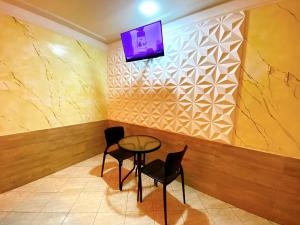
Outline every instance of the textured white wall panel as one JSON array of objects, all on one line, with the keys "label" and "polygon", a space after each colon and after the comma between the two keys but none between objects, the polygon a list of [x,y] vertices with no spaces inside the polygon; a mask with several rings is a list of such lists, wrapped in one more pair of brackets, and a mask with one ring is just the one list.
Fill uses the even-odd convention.
[{"label": "textured white wall panel", "polygon": [[153,59],[126,63],[123,51],[119,44],[110,46],[108,59],[109,115],[110,119],[146,126],[216,141],[231,143],[232,134],[234,123],[234,113],[236,105],[236,99],[235,95],[238,85],[238,75],[240,63],[239,50],[243,40],[241,28],[245,16],[243,12],[237,12],[193,24],[164,33],[165,56]]}]

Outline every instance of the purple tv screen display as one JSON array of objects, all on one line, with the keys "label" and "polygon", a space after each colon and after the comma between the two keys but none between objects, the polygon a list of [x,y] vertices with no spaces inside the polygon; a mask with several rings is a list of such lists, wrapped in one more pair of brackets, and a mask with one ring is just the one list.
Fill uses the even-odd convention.
[{"label": "purple tv screen display", "polygon": [[164,55],[164,48],[163,43],[162,30],[161,21],[158,21],[132,30],[122,33],[121,32],[121,37],[124,51],[127,62],[144,59],[158,57]]}]

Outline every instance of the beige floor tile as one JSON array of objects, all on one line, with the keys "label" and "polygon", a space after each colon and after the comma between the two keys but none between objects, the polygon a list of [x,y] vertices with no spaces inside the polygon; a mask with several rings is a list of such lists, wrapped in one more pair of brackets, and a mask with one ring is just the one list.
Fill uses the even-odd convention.
[{"label": "beige floor tile", "polygon": [[123,187],[121,188],[125,191],[133,191],[137,189],[137,181],[135,177],[129,176],[131,177],[128,177],[124,183],[123,182]]},{"label": "beige floor tile", "polygon": [[50,175],[49,177],[54,178],[60,178],[73,177],[73,174],[76,172],[77,168],[72,166],[56,172]]},{"label": "beige floor tile", "polygon": [[142,183],[143,187],[149,185],[153,186],[154,184],[154,180],[148,176],[147,176],[143,174],[142,175]]},{"label": "beige floor tile", "polygon": [[103,193],[99,192],[92,192],[88,193],[81,193],[79,197],[78,197],[71,210],[71,212],[77,213],[75,212],[87,212],[94,213],[98,212],[101,204],[103,200]]},{"label": "beige floor tile", "polygon": [[[168,191],[169,195],[170,194],[178,200],[183,202],[183,194],[182,190],[179,190],[175,191],[171,189],[171,190]],[[186,199],[186,201],[188,196],[187,194],[189,193],[185,193]],[[199,199],[198,195],[197,197],[196,195],[197,199]]]},{"label": "beige floor tile", "polygon": [[[33,221],[35,225],[59,224],[70,225],[92,225],[95,219],[95,225],[123,224],[137,224],[141,225],[148,224],[164,224],[163,211],[163,198],[162,185],[155,187],[151,178],[143,175],[143,203],[137,203],[137,179],[132,172],[124,184],[122,193],[118,189],[118,166],[117,161],[108,156],[106,162],[104,177],[100,177],[102,154],[89,159],[28,184],[6,193],[0,195],[0,224],[11,225],[30,225]],[[188,186],[185,186],[186,194],[186,204],[183,204],[182,191],[182,187],[180,182],[174,180],[167,188],[167,203],[168,225],[172,224],[199,225],[224,225],[228,224],[233,225],[268,225],[277,224],[244,211],[236,208],[231,205],[196,190]],[[124,162],[122,173],[124,176],[132,167],[132,162],[128,160]]]},{"label": "beige floor tile", "polygon": [[[174,181],[170,184],[170,185],[173,191],[182,191],[182,186],[181,182],[180,182],[176,180]],[[185,189],[187,189],[187,186],[185,186]]]},{"label": "beige floor tile", "polygon": [[89,178],[69,178],[60,189],[59,192],[82,192],[85,187],[90,180]]},{"label": "beige floor tile", "polygon": [[208,209],[223,209],[233,207],[233,206],[220,200],[210,196],[200,192],[196,194],[199,196],[200,200],[205,208]]},{"label": "beige floor tile", "polygon": [[[167,221],[168,225],[183,225],[184,223],[181,213],[167,212]],[[154,219],[155,225],[164,225],[164,212],[160,211],[156,211],[155,213],[154,211]]]},{"label": "beige floor tile", "polygon": [[111,213],[98,213],[95,219],[94,224],[95,225],[124,225],[125,221],[125,214]]},{"label": "beige floor tile", "polygon": [[201,210],[205,209],[205,208],[200,200],[196,199],[188,199],[187,201],[186,199],[186,204],[190,207],[197,210]]},{"label": "beige floor tile", "polygon": [[35,192],[36,188],[37,188],[41,181],[41,179],[40,179],[38,180],[37,180],[22,186],[12,190],[12,191],[19,192]]},{"label": "beige floor tile", "polygon": [[101,179],[102,178],[98,178],[95,180],[96,179],[91,179],[86,185],[83,190],[83,192],[97,192],[104,191],[109,188],[108,184]]},{"label": "beige floor tile", "polygon": [[89,177],[91,178],[87,178],[89,179],[88,183],[96,183],[100,181],[101,182],[105,183],[105,182],[102,177]]},{"label": "beige floor tile", "polygon": [[[167,186],[170,186],[173,191],[182,191],[182,186],[181,179],[179,176],[179,181],[175,180],[170,184]],[[188,193],[194,193],[194,192],[196,193],[197,191],[189,186],[187,185],[185,185],[185,191]]]},{"label": "beige floor tile", "polygon": [[[196,200],[194,199],[200,200],[200,198],[198,194],[199,193],[194,192],[194,191],[192,192],[186,191],[185,196],[187,201],[188,200]],[[175,193],[180,193],[181,195],[181,201],[182,199],[182,191],[178,191]]]},{"label": "beige floor tile", "polygon": [[30,193],[25,199],[18,204],[18,205],[14,210],[14,211],[21,212],[41,212],[41,211],[45,206],[49,200],[53,197],[54,193]]},{"label": "beige floor tile", "polygon": [[65,213],[41,213],[32,221],[34,222],[30,225],[61,225],[65,218],[67,214]]},{"label": "beige floor tile", "polygon": [[95,198],[101,200],[105,197],[106,197],[106,196],[105,192],[101,192],[97,191],[98,192],[82,192],[80,195],[81,198],[85,198],[84,197],[88,198],[92,197],[90,198]]},{"label": "beige floor tile", "polygon": [[12,192],[8,192],[6,193],[0,194],[0,211],[13,211],[30,193]]},{"label": "beige floor tile", "polygon": [[208,217],[212,220],[214,225],[242,225],[241,221],[238,218],[232,211],[231,208],[226,208],[228,209],[207,209]]},{"label": "beige floor tile", "polygon": [[[205,208],[196,192],[186,192],[185,195],[186,201],[186,205],[195,209],[201,210],[205,209]],[[174,197],[180,202],[183,204],[183,194],[181,190],[179,191],[172,191],[170,194]]]},{"label": "beige floor tile", "polygon": [[270,225],[270,222],[268,220],[250,213],[241,209],[236,208],[232,208],[232,210],[234,213],[239,219],[242,223],[244,225]]},{"label": "beige floor tile", "polygon": [[67,180],[67,178],[60,178],[46,177],[48,178],[41,179],[40,183],[37,186],[35,190],[35,192],[58,192]]},{"label": "beige floor tile", "polygon": [[80,178],[91,178],[95,176],[92,172],[94,168],[88,167],[76,167],[76,169],[73,175],[73,177]]},{"label": "beige floor tile", "polygon": [[56,193],[48,202],[44,207],[42,210],[42,212],[69,212],[74,204],[76,200],[79,196],[79,193]]},{"label": "beige floor tile", "polygon": [[31,213],[15,212],[11,212],[2,220],[1,225],[31,225],[33,220],[37,217],[38,213]]},{"label": "beige floor tile", "polygon": [[[154,193],[160,188],[158,188],[153,185],[149,186],[143,186],[142,195],[143,193],[143,199],[146,198],[148,197],[146,196],[151,196],[152,199],[153,193]],[[137,189],[134,191],[137,192]]]},{"label": "beige floor tile", "polygon": [[[135,178],[135,172],[133,171],[125,181],[123,184],[123,190],[132,191],[137,190],[138,181],[136,176]],[[145,190],[148,187],[144,184],[142,184]]]},{"label": "beige floor tile", "polygon": [[188,208],[182,215],[182,218],[184,222],[184,225],[208,225],[212,224],[210,221],[206,211],[204,210],[197,210],[192,208]]},{"label": "beige floor tile", "polygon": [[127,205],[126,209],[127,211],[125,212],[146,212],[153,211],[153,205],[151,196],[147,197],[147,196],[143,198],[143,203],[137,202],[137,192],[129,192],[128,195]]},{"label": "beige floor tile", "polygon": [[99,212],[112,213],[114,213],[125,214],[126,212],[127,201],[120,199],[120,201],[113,201],[109,198],[104,198],[102,202],[101,203],[101,207],[99,208]]},{"label": "beige floor tile", "polygon": [[3,222],[4,218],[8,215],[8,212],[0,212],[0,225],[2,220]]},{"label": "beige floor tile", "polygon": [[106,195],[111,201],[113,201],[120,202],[121,199],[121,203],[122,202],[127,201],[128,197],[128,193],[130,192],[126,191],[122,191],[116,190],[118,191],[113,190],[109,190]]},{"label": "beige floor tile", "polygon": [[[106,183],[109,188],[115,190],[119,190],[119,185],[118,178],[119,180],[118,163],[116,162],[113,162],[109,163],[105,163],[105,169],[103,175],[103,177],[99,177],[100,179]],[[128,170],[124,169],[124,166],[122,169],[122,177],[124,177],[128,172]],[[131,178],[128,178],[125,183],[129,181],[128,180]]]},{"label": "beige floor tile", "polygon": [[187,192],[193,192],[197,193],[201,191],[196,190],[196,189],[191,187],[187,185],[185,185],[185,188]]},{"label": "beige floor tile", "polygon": [[93,225],[96,215],[96,213],[70,213],[65,219],[63,223],[63,225]]},{"label": "beige floor tile", "polygon": [[[182,200],[179,200],[175,197],[169,192],[167,192],[167,210],[169,211],[173,211],[182,212],[189,206],[186,204],[184,204]],[[155,211],[162,211],[164,210],[163,201],[163,193],[161,190],[157,190],[152,193],[153,209]]]},{"label": "beige floor tile", "polygon": [[[116,166],[118,162],[117,161],[117,160],[109,155],[107,155],[105,161],[105,166],[106,168],[106,163],[109,163],[107,164],[112,163],[116,163]],[[99,166],[103,166],[102,165],[103,156],[100,156],[100,162]]]},{"label": "beige floor tile", "polygon": [[126,213],[125,224],[126,225],[153,225],[155,224],[154,219],[154,215],[153,211],[149,211],[141,213],[134,212],[130,212]]}]

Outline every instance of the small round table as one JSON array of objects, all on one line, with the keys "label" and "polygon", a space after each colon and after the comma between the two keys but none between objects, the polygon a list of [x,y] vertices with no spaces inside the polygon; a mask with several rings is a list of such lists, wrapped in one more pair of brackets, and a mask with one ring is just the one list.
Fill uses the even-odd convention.
[{"label": "small round table", "polygon": [[119,147],[124,150],[134,152],[137,156],[137,160],[138,182],[138,186],[137,201],[143,202],[142,201],[142,193],[141,178],[142,154],[149,153],[159,149],[161,145],[161,141],[158,139],[154,137],[145,135],[131,135],[133,136],[128,136],[122,139],[118,142]]}]

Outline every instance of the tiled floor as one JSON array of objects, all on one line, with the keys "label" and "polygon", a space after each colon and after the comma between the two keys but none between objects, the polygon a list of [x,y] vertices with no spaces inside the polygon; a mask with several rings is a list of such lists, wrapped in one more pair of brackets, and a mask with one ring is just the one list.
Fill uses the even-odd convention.
[{"label": "tiled floor", "polygon": [[[163,224],[163,217],[162,190],[160,186],[157,188],[153,186],[153,181],[143,176],[143,203],[137,203],[136,198],[136,191],[137,183],[134,175],[129,177],[121,193],[118,189],[117,179],[118,175],[117,163],[112,158],[107,158],[104,177],[100,178],[100,168],[102,156],[99,155],[58,172],[6,193],[0,194],[0,225],[106,225],[150,225]],[[254,215],[186,186],[186,193],[187,203],[185,206],[182,202],[181,183],[174,181],[168,188],[167,200],[169,225],[208,225],[212,224],[217,225],[267,225],[276,224]],[[132,166],[131,161],[124,162],[124,175]]]}]

